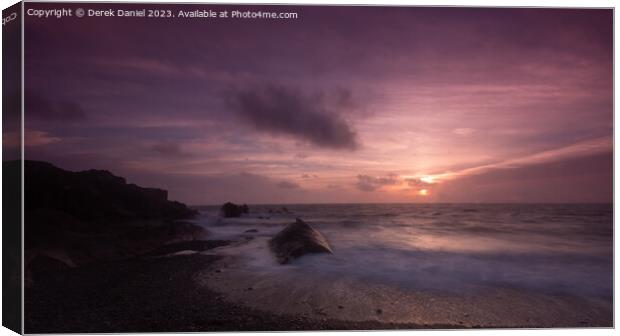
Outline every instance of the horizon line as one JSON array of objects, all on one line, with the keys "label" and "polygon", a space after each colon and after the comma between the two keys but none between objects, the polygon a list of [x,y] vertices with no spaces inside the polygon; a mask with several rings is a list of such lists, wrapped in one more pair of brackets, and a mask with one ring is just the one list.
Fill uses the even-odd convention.
[{"label": "horizon line", "polygon": [[249,206],[278,206],[311,205],[614,205],[614,201],[608,202],[344,202],[322,203],[313,203],[309,202],[305,203],[242,203],[244,202],[237,203],[228,201],[223,203],[213,204],[188,204],[189,207],[217,207],[229,202],[234,204],[241,205],[245,204]]}]

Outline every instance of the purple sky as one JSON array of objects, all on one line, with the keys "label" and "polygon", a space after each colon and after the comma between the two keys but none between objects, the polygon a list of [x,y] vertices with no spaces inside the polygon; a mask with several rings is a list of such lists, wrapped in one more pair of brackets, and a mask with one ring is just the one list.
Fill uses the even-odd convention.
[{"label": "purple sky", "polygon": [[[47,160],[67,170],[106,169],[136,184],[169,189],[171,198],[192,204],[215,204],[229,201],[253,203],[400,202],[612,202],[612,115],[612,10],[325,7],[158,5],[163,8],[229,10],[236,9],[299,13],[298,20],[225,19],[27,18],[25,57],[27,159]],[[121,8],[117,5],[81,4],[86,8]],[[51,8],[55,5],[28,3],[26,8]]]}]

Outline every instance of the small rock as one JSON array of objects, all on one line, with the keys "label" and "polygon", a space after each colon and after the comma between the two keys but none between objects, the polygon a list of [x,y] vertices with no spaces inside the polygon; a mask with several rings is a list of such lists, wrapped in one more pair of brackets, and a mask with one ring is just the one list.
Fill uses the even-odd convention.
[{"label": "small rock", "polygon": [[220,273],[223,271],[220,269],[216,269],[215,271],[216,273]]},{"label": "small rock", "polygon": [[382,314],[383,313],[382,309],[377,309],[376,312],[378,314]]},{"label": "small rock", "polygon": [[344,306],[340,305],[338,305],[338,309],[344,309]]}]

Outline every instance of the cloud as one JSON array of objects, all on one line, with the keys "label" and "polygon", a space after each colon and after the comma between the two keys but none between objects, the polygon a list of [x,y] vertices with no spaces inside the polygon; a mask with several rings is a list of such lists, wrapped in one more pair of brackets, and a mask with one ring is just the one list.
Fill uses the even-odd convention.
[{"label": "cloud", "polygon": [[455,134],[462,136],[468,136],[474,133],[475,131],[475,129],[469,128],[457,128],[452,131]]},{"label": "cloud", "polygon": [[185,152],[179,144],[171,142],[162,142],[151,146],[152,150],[163,156],[170,157],[184,157],[190,155]]},{"label": "cloud", "polygon": [[435,175],[442,179],[452,179],[459,178],[464,176],[480,174],[490,170],[499,169],[512,169],[551,162],[563,161],[568,159],[589,156],[613,151],[613,136],[606,136],[586,140],[567,146],[552,149],[524,156],[498,162],[468,168],[458,171]]},{"label": "cloud", "polygon": [[419,178],[408,178],[404,179],[408,186],[414,188],[427,187],[432,185],[432,183],[426,182],[422,180]]},{"label": "cloud", "polygon": [[258,130],[273,134],[289,136],[312,144],[319,147],[342,150],[356,150],[359,146],[356,133],[348,121],[341,114],[352,104],[349,98],[340,91],[336,95],[338,99],[328,99],[326,95],[319,94],[309,95],[297,90],[276,86],[266,86],[261,88],[255,88],[238,91],[229,97],[229,103],[238,116]]},{"label": "cloud", "polygon": [[293,182],[287,181],[282,181],[277,184],[277,185],[279,188],[286,189],[299,189],[300,187],[299,185]]},{"label": "cloud", "polygon": [[61,122],[74,121],[82,120],[86,118],[86,114],[81,105],[73,101],[61,100],[56,100],[50,99],[32,90],[25,90],[25,103],[24,110],[26,115],[37,118],[42,119]]},{"label": "cloud", "polygon": [[545,203],[613,203],[613,152],[610,150],[606,152],[577,157],[564,157],[560,160],[541,162],[533,164],[515,167],[503,166],[485,170],[474,174],[461,176],[457,179],[444,181],[435,192],[440,202],[466,202]]},{"label": "cloud", "polygon": [[[61,139],[57,137],[53,136],[49,133],[44,131],[30,130],[25,130],[24,135],[24,146],[30,147],[41,146],[56,143],[61,141]],[[3,140],[7,146],[19,146],[20,142],[19,136],[11,135],[7,135],[7,137],[3,137]]]},{"label": "cloud", "polygon": [[358,175],[357,178],[358,180],[356,185],[358,189],[369,192],[377,190],[383,186],[390,185],[396,185],[401,183],[401,182],[396,174],[390,174],[384,177],[375,177],[367,175]]}]

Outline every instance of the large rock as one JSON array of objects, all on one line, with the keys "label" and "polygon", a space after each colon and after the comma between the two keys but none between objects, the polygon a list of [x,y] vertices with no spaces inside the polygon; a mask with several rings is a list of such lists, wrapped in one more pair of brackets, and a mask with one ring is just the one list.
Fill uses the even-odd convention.
[{"label": "large rock", "polygon": [[240,205],[235,204],[230,202],[227,202],[222,206],[220,210],[223,217],[229,218],[234,217],[239,217],[243,214],[248,214],[249,212],[249,208],[246,204]]},{"label": "large rock", "polygon": [[321,233],[305,222],[297,218],[295,223],[290,224],[287,226],[269,241],[269,245],[279,263],[285,264],[308,253],[333,253],[333,252],[326,238]]}]

